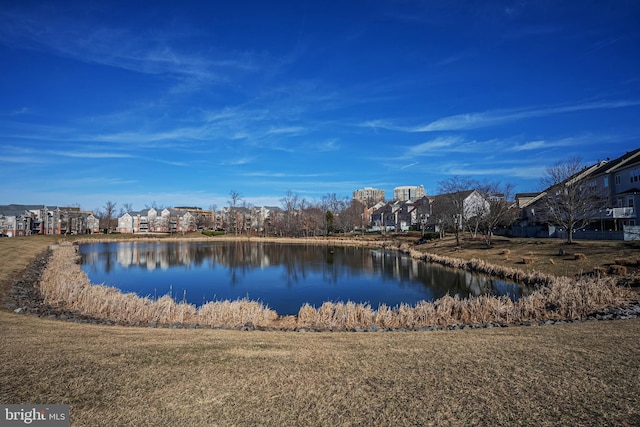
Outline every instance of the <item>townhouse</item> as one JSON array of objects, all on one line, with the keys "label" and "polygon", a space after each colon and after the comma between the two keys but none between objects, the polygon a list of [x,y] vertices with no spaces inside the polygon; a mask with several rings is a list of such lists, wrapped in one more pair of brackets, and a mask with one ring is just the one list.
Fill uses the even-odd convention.
[{"label": "townhouse", "polygon": [[[638,207],[640,203],[640,147],[612,160],[607,159],[588,166],[566,180],[566,182],[576,182],[593,189],[593,193],[599,196],[599,206],[584,213],[586,226],[574,231],[574,238],[625,240],[640,240],[640,217]],[[566,237],[567,231],[551,224],[548,208],[545,198],[552,189],[548,188],[538,193],[516,193],[516,201],[520,211],[520,216],[512,228],[512,235],[527,237]]]},{"label": "townhouse", "polygon": [[82,211],[78,208],[72,207],[63,207],[39,205],[29,205],[11,204],[9,205],[0,205],[0,234],[11,237],[16,236],[26,236],[40,234],[50,235],[71,234],[86,234],[99,232],[99,220],[89,211]]},{"label": "townhouse", "polygon": [[118,218],[117,232],[122,233],[138,233],[159,232],[163,233],[184,232],[196,231],[197,227],[196,222],[196,217],[192,212],[185,210],[168,208],[162,209],[159,213],[155,208],[150,208],[135,212],[127,212]]}]

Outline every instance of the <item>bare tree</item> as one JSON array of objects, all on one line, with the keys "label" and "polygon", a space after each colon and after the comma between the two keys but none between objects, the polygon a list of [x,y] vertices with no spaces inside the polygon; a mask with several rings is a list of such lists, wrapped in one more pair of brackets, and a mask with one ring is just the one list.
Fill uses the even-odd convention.
[{"label": "bare tree", "polygon": [[361,202],[352,198],[347,205],[340,213],[338,218],[339,228],[343,230],[343,232],[348,232],[353,231],[357,228],[362,228],[364,220],[363,216],[365,205]]},{"label": "bare tree", "polygon": [[295,228],[294,224],[299,206],[299,196],[288,189],[286,196],[280,200],[284,214],[284,226],[285,230],[284,231],[286,235],[292,235],[296,232]]},{"label": "bare tree", "polygon": [[576,228],[580,228],[590,223],[604,204],[606,197],[602,189],[588,179],[589,174],[596,165],[589,168],[585,167],[580,157],[571,157],[565,161],[561,161],[546,169],[546,173],[542,180],[543,187],[547,188],[545,196],[545,202],[549,223],[564,228],[567,233],[567,244],[573,244],[573,233]]},{"label": "bare tree", "polygon": [[105,227],[108,233],[111,231],[113,219],[115,212],[117,203],[108,200],[105,204],[102,212],[105,223]]},{"label": "bare tree", "polygon": [[480,227],[486,242],[487,246],[491,247],[491,240],[493,235],[493,231],[498,227],[503,226],[505,227],[511,225],[518,215],[518,210],[512,200],[514,196],[513,191],[514,187],[513,184],[507,183],[503,185],[498,182],[482,182],[476,189],[487,202],[487,204],[477,206],[483,206],[484,212],[480,212]]},{"label": "bare tree", "polygon": [[456,239],[456,245],[460,246],[460,233],[464,228],[467,215],[464,202],[471,189],[477,185],[476,181],[466,178],[455,176],[439,182],[439,191],[440,195],[435,198],[433,206],[433,214],[435,219],[441,223],[441,227],[452,228]]},{"label": "bare tree", "polygon": [[242,195],[238,192],[232,189],[229,193],[231,199],[228,202],[230,206],[229,212],[230,220],[234,230],[235,235],[238,235],[238,225],[237,210],[238,202],[242,199]]}]

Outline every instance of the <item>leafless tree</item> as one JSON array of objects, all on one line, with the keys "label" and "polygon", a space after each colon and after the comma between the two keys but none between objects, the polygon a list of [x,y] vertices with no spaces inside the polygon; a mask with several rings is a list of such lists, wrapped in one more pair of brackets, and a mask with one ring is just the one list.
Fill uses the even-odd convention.
[{"label": "leafless tree", "polygon": [[542,186],[546,189],[545,202],[549,223],[564,228],[567,233],[567,244],[573,244],[573,233],[575,229],[583,227],[592,221],[599,210],[603,207],[606,197],[602,189],[588,179],[589,168],[585,167],[580,157],[571,157],[565,161],[561,161],[546,169],[546,173],[542,180]]},{"label": "leafless tree", "polygon": [[440,195],[434,200],[433,211],[434,218],[442,224],[441,226],[447,228],[452,228],[456,239],[456,245],[460,246],[460,232],[465,228],[465,211],[464,200],[468,195],[468,191],[473,189],[477,185],[477,181],[462,177],[454,176],[438,183]]},{"label": "leafless tree", "polygon": [[238,235],[238,225],[237,210],[238,202],[242,199],[242,195],[238,191],[232,190],[229,192],[230,198],[229,202],[230,208],[229,213],[231,224],[233,227],[235,235]]},{"label": "leafless tree", "polygon": [[338,220],[338,227],[344,232],[348,232],[353,231],[357,228],[363,228],[363,216],[365,205],[359,201],[352,199],[349,202],[340,213]]},{"label": "leafless tree", "polygon": [[102,211],[105,224],[105,228],[106,228],[108,233],[111,232],[113,219],[115,214],[116,208],[117,203],[111,201],[107,201],[104,206],[103,211]]},{"label": "leafless tree", "polygon": [[133,204],[131,203],[123,203],[121,210],[125,212],[122,213],[129,213],[133,212]]},{"label": "leafless tree", "polygon": [[476,189],[487,202],[487,205],[480,205],[485,211],[480,213],[480,228],[485,239],[486,244],[490,247],[494,229],[503,225],[505,227],[511,225],[518,215],[518,211],[513,200],[514,196],[514,186],[510,183],[502,184],[498,182],[484,182],[479,184]]},{"label": "leafless tree", "polygon": [[209,225],[211,229],[216,230],[217,226],[217,220],[216,215],[217,205],[212,203],[209,207],[211,214]]},{"label": "leafless tree", "polygon": [[294,235],[297,231],[294,223],[298,214],[299,202],[299,196],[290,190],[288,190],[285,197],[280,200],[281,204],[284,214],[284,233],[289,236]]}]

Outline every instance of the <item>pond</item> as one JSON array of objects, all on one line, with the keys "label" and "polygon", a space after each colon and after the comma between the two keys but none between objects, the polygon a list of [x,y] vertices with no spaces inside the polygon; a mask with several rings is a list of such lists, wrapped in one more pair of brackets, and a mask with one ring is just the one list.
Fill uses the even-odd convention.
[{"label": "pond", "polygon": [[116,242],[81,244],[79,248],[82,267],[92,283],[114,286],[124,292],[133,292],[143,297],[157,298],[169,294],[178,302],[184,301],[199,306],[210,301],[246,298],[262,302],[281,315],[297,314],[300,307],[306,303],[319,307],[325,301],[367,303],[375,309],[380,305],[395,306],[404,303],[412,305],[422,300],[432,301],[448,294],[463,297],[483,295],[506,295],[515,300],[528,291],[515,284],[419,261],[399,252],[380,249],[302,244],[284,244],[261,242],[231,242]]}]

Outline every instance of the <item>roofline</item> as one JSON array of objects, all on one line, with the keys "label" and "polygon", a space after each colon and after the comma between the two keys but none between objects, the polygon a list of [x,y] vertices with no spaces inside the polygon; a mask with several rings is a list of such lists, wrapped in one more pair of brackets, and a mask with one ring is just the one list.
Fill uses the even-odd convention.
[{"label": "roofline", "polygon": [[618,163],[605,171],[605,173],[610,173],[620,167],[624,165],[635,158],[639,155],[640,155],[640,149],[638,149],[638,150],[627,158]]}]

